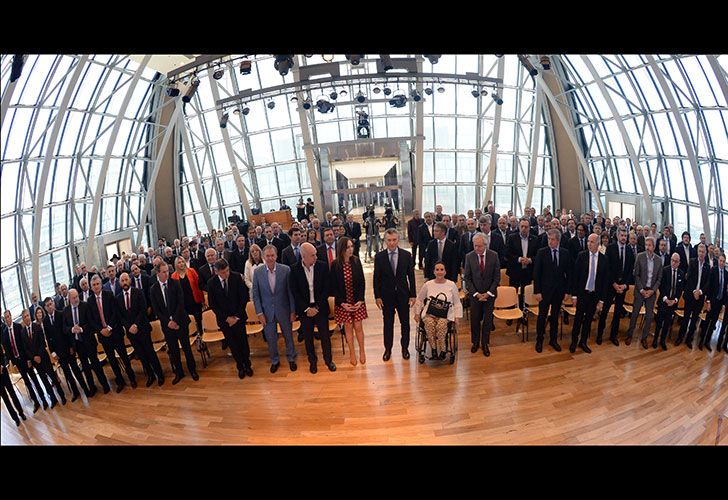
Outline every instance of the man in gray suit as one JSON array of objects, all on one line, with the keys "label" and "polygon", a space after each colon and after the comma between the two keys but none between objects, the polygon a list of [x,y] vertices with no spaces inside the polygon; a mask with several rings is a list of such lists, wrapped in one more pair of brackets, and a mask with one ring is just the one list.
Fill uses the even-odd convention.
[{"label": "man in gray suit", "polygon": [[465,256],[464,276],[465,286],[470,298],[470,305],[471,339],[472,343],[471,352],[475,354],[481,344],[484,356],[491,356],[488,345],[492,325],[494,304],[500,279],[500,261],[497,253],[486,249],[485,239],[481,233],[477,233],[472,239],[473,250]]},{"label": "man in gray suit", "polygon": [[627,333],[626,344],[630,345],[640,309],[644,304],[646,313],[641,340],[642,348],[648,349],[647,339],[652,321],[657,291],[661,282],[663,261],[654,253],[655,247],[655,240],[652,236],[645,238],[645,251],[638,254],[634,265],[635,291],[632,317]]},{"label": "man in gray suit", "polygon": [[291,371],[297,371],[297,366],[295,360],[298,354],[296,351],[292,336],[292,323],[296,318],[294,298],[289,285],[290,268],[284,264],[277,263],[277,248],[272,244],[267,244],[263,250],[263,258],[266,264],[256,269],[253,276],[252,294],[256,313],[264,328],[264,336],[268,344],[271,363],[270,373],[275,373],[280,365],[277,341],[278,339],[276,324],[278,324],[284,337],[286,346],[286,354]]}]

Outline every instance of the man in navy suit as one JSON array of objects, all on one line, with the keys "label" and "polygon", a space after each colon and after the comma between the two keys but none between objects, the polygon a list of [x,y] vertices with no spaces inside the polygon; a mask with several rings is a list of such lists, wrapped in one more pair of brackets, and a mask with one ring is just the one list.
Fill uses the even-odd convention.
[{"label": "man in navy suit", "polygon": [[587,344],[590,333],[591,325],[595,312],[601,312],[604,302],[605,291],[607,284],[608,263],[606,256],[598,252],[599,236],[593,233],[587,237],[587,250],[580,253],[576,259],[575,266],[572,273],[572,300],[576,308],[576,312],[571,335],[572,339],[569,349],[571,353],[575,352],[577,345],[586,353],[592,353]]},{"label": "man in navy suit", "polygon": [[102,285],[102,289],[111,292],[113,296],[120,294],[122,290],[120,281],[116,276],[116,267],[113,265],[108,265],[107,268],[107,273],[108,281]]},{"label": "man in navy suit", "polygon": [[690,260],[697,257],[697,248],[691,246],[690,242],[691,240],[690,233],[686,231],[682,233],[682,242],[678,244],[675,250],[680,256],[680,269],[685,273],[687,272],[689,265]]},{"label": "man in navy suit", "polygon": [[608,272],[606,293],[604,303],[599,319],[596,340],[597,344],[601,344],[603,335],[605,329],[607,316],[612,305],[614,302],[614,310],[611,325],[609,339],[615,346],[619,345],[618,335],[619,331],[619,326],[625,295],[630,285],[634,282],[633,271],[635,257],[627,247],[627,230],[622,228],[617,231],[617,242],[608,245],[605,253],[608,263]]},{"label": "man in navy suit", "polygon": [[551,311],[549,319],[550,327],[550,340],[549,344],[555,351],[560,352],[561,348],[557,341],[558,319],[562,302],[568,293],[569,281],[569,273],[571,266],[571,262],[568,250],[559,246],[560,240],[560,230],[551,228],[548,232],[548,246],[540,249],[537,253],[534,266],[534,297],[539,303],[539,310],[537,322],[537,334],[536,351],[540,353],[542,349],[546,326],[546,318],[550,307]]},{"label": "man in navy suit", "polygon": [[658,339],[662,349],[667,351],[666,341],[667,335],[671,328],[675,310],[682,294],[685,284],[685,273],[679,268],[680,262],[679,254],[673,252],[669,266],[665,266],[662,271],[662,279],[660,285],[660,298],[658,306],[658,314],[652,347],[657,349]]}]

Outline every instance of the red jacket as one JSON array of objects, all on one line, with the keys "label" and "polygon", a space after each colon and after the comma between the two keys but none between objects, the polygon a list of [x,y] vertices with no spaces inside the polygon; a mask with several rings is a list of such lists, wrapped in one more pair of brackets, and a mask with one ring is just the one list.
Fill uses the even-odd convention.
[{"label": "red jacket", "polygon": [[[198,285],[199,281],[199,276],[194,268],[188,267],[187,270],[187,276],[189,280],[195,302],[203,304],[204,302],[204,293],[200,290]],[[180,281],[180,275],[176,270],[171,276],[171,278]]]}]

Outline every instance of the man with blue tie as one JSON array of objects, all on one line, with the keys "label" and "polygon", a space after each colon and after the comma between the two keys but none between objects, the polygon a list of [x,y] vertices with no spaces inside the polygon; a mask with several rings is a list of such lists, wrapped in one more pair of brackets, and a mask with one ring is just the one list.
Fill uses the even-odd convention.
[{"label": "man with blue tie", "polygon": [[599,236],[593,233],[587,237],[587,249],[578,255],[572,277],[572,301],[576,307],[576,312],[571,334],[572,338],[569,350],[574,353],[578,345],[585,353],[592,353],[587,344],[590,333],[591,325],[595,312],[601,312],[604,303],[603,299],[607,283],[607,269],[608,265],[606,256],[598,252]]},{"label": "man with blue tie", "polygon": [[108,281],[102,285],[102,289],[111,292],[114,297],[120,294],[122,290],[121,285],[119,280],[116,276],[116,267],[113,265],[109,265],[107,268],[107,273]]},{"label": "man with blue tie", "polygon": [[276,373],[280,365],[278,349],[278,335],[276,325],[279,325],[286,344],[286,354],[291,371],[297,371],[296,358],[298,354],[292,336],[292,324],[296,318],[294,298],[289,283],[290,268],[286,265],[277,263],[277,248],[272,244],[267,244],[263,250],[263,257],[265,265],[259,267],[254,271],[252,293],[256,313],[264,328],[264,336],[268,344],[271,361],[270,373]]},{"label": "man with blue tie", "polygon": [[282,253],[281,263],[291,267],[301,261],[301,252],[300,254],[301,246],[301,232],[299,228],[292,228],[290,232],[291,244],[283,249],[283,255]]},{"label": "man with blue tie", "polygon": [[[701,325],[701,335],[699,345],[701,351],[704,345],[707,351],[711,353],[710,343],[713,331],[717,323],[720,311],[726,303],[726,278],[727,280],[725,265],[726,258],[724,254],[719,257],[717,266],[714,266],[710,272],[709,283],[709,290],[705,302],[708,307],[708,313],[706,319]],[[724,315],[724,322],[728,320]],[[720,348],[720,340],[718,345]]]},{"label": "man with blue tie", "polygon": [[547,232],[548,238],[548,245],[537,252],[534,267],[534,297],[539,303],[539,309],[537,321],[537,334],[536,351],[541,353],[546,329],[546,318],[550,307],[551,313],[549,318],[550,330],[550,340],[549,344],[555,351],[560,352],[561,348],[557,341],[558,319],[562,302],[568,295],[570,257],[567,249],[559,247],[561,235],[559,229],[551,229]]}]

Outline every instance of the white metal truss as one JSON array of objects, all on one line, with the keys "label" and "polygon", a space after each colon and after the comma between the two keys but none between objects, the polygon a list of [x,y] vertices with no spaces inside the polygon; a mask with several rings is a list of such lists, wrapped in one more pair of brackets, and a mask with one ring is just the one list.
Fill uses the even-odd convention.
[{"label": "white metal truss", "polygon": [[[502,106],[496,106],[493,132],[491,142],[491,148],[489,160],[487,188],[486,186],[485,201],[494,200],[493,195],[494,185],[496,173],[497,158],[499,143],[498,145],[502,114]],[[498,78],[502,83],[504,75],[504,56],[498,59],[497,79]],[[500,85],[498,88],[499,95],[502,95],[502,88]]]}]

